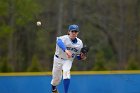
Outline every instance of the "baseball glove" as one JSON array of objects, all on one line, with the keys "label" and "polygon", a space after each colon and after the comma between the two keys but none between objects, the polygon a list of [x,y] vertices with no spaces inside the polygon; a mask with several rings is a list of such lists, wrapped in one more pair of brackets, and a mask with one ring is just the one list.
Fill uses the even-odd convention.
[{"label": "baseball glove", "polygon": [[85,60],[87,58],[87,54],[89,50],[89,48],[88,47],[84,47],[81,49],[80,58],[81,56],[81,60]]}]

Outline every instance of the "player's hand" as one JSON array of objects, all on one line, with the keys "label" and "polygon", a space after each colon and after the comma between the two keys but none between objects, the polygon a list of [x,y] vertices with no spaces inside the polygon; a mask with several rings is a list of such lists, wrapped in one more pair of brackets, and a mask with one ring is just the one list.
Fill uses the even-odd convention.
[{"label": "player's hand", "polygon": [[67,57],[70,58],[72,57],[72,54],[69,50],[65,50]]}]

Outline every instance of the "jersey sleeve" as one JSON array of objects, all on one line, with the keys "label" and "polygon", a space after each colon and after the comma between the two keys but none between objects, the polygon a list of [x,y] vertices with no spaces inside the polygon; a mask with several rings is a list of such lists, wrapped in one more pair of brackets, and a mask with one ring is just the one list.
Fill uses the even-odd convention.
[{"label": "jersey sleeve", "polygon": [[63,43],[61,39],[59,39],[57,40],[57,44],[65,53],[66,47],[64,43]]},{"label": "jersey sleeve", "polygon": [[65,40],[64,36],[59,36],[61,37],[57,37],[56,45],[57,44],[65,53],[66,48],[65,43],[64,39]]}]

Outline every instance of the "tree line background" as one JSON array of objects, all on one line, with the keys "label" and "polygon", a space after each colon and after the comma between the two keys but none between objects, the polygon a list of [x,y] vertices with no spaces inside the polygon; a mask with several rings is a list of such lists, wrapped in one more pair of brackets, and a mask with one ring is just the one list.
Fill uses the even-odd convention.
[{"label": "tree line background", "polygon": [[[67,34],[68,26],[71,24],[78,24],[80,28],[80,32],[78,37],[83,41],[84,45],[90,47],[90,51],[89,51],[87,60],[81,61],[75,60],[73,64],[72,70],[90,70],[88,71],[95,70],[136,70],[140,69],[140,0],[0,0],[0,72],[15,72],[38,71],[52,71],[53,58],[55,50],[56,37],[62,35]],[[39,28],[35,25],[38,20],[42,22],[42,24]]]}]

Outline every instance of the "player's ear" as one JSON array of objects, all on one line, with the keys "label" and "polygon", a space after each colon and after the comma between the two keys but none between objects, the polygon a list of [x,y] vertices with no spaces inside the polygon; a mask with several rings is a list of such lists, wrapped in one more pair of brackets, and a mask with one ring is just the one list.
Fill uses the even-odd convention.
[{"label": "player's ear", "polygon": [[70,30],[69,32],[68,30],[67,34],[69,35]]}]

